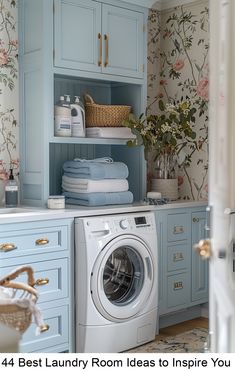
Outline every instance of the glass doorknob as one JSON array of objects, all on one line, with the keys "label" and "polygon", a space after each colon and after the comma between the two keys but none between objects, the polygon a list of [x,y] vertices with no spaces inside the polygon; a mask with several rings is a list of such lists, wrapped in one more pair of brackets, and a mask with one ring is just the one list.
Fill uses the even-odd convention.
[{"label": "glass doorknob", "polygon": [[203,239],[193,246],[194,250],[195,249],[202,259],[209,259],[212,254],[211,249],[211,243],[210,239]]}]

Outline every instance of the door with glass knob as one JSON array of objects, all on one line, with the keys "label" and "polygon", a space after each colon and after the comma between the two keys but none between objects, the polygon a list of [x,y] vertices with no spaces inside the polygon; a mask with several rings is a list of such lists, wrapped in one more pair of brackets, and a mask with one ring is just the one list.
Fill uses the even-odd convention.
[{"label": "door with glass knob", "polygon": [[235,236],[235,174],[234,169],[235,147],[235,127],[234,123],[235,115],[234,95],[235,91],[235,78],[234,69],[235,59],[234,48],[235,29],[234,24],[235,4],[233,0],[219,0],[210,2],[210,62],[210,110],[209,114],[210,120],[209,141],[210,145],[209,158],[210,169],[209,176],[209,204],[211,208],[211,256],[209,260],[210,270],[210,304],[209,308],[210,330],[210,351],[222,353],[229,352],[235,353],[235,283],[234,276],[235,272],[234,257],[235,250],[234,246]]}]

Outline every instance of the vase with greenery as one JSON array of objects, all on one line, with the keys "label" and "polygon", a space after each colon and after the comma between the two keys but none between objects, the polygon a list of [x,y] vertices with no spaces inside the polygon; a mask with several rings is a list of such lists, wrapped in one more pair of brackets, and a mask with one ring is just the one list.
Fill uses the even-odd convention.
[{"label": "vase with greenery", "polygon": [[154,158],[156,178],[163,179],[175,179],[177,172],[177,166],[189,161],[186,150],[187,146],[196,146],[196,133],[194,130],[196,109],[188,98],[180,101],[173,101],[165,103],[161,100],[159,100],[158,105],[159,113],[147,115],[148,110],[146,110],[146,114],[142,114],[137,118],[132,114],[125,120],[123,124],[131,129],[132,133],[136,135],[136,139],[127,141],[127,145],[131,147],[135,146],[144,145],[145,154],[146,160],[150,152],[154,154]]}]

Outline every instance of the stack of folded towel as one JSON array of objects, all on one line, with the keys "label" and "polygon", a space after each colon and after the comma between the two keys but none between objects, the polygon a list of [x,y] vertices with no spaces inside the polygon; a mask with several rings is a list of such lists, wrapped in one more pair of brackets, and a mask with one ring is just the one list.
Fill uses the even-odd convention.
[{"label": "stack of folded towel", "polygon": [[133,202],[133,195],[129,190],[128,192],[129,186],[127,179],[129,173],[128,168],[123,162],[115,162],[109,158],[102,158],[91,160],[75,159],[72,161],[66,161],[63,166],[64,174],[62,177],[62,185],[63,193],[65,196],[67,204],[76,204],[88,206],[97,206],[115,204],[125,204]]}]

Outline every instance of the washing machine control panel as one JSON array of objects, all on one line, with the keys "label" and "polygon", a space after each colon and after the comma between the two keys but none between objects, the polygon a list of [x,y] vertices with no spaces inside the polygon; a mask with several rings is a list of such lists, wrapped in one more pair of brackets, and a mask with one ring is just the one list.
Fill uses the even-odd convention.
[{"label": "washing machine control panel", "polygon": [[91,238],[95,238],[101,241],[111,237],[109,236],[115,233],[150,233],[154,232],[155,226],[155,221],[154,214],[150,213],[141,213],[131,214],[127,214],[117,215],[110,215],[105,217],[101,216],[92,218],[90,219],[88,218],[85,225],[86,229],[86,234]]},{"label": "washing machine control panel", "polygon": [[136,226],[143,225],[141,226],[146,225],[147,225],[146,217],[144,216],[139,216],[134,218],[135,224]]}]

